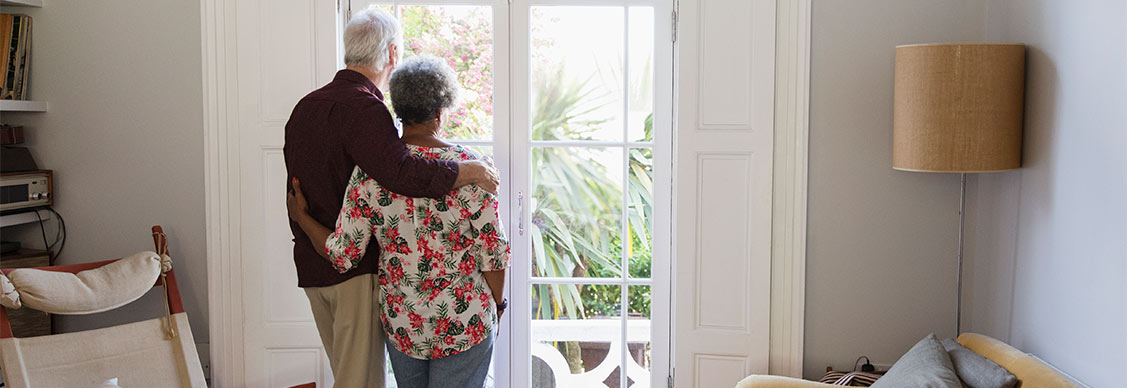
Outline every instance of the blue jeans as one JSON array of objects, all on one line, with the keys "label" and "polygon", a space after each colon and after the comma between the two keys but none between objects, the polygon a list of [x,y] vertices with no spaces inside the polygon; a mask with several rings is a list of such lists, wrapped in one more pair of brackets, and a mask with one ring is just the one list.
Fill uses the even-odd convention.
[{"label": "blue jeans", "polygon": [[385,342],[398,388],[482,388],[488,373],[491,361],[494,340],[494,336],[491,332],[482,342],[471,347],[464,352],[441,358],[430,360],[424,360],[413,358],[397,350],[390,340]]}]

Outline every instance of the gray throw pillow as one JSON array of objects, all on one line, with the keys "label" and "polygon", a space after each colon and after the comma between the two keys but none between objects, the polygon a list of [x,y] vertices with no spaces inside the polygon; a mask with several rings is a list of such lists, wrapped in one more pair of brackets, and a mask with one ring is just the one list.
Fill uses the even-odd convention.
[{"label": "gray throw pillow", "polygon": [[957,375],[968,388],[1012,388],[1016,386],[1018,381],[1016,377],[998,364],[964,347],[953,339],[943,339],[942,344],[948,352]]},{"label": "gray throw pillow", "polygon": [[934,334],[930,334],[915,345],[894,364],[887,373],[873,384],[871,388],[963,388],[954,370],[947,352]]}]

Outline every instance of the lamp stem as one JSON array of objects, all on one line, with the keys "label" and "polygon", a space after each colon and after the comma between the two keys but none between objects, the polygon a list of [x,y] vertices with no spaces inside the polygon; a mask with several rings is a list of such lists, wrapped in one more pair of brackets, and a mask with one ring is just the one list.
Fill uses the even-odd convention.
[{"label": "lamp stem", "polygon": [[958,249],[957,258],[956,313],[956,338],[961,332],[961,308],[962,286],[962,277],[963,255],[964,237],[966,186],[966,173],[961,173],[961,183],[959,213],[959,226]]}]

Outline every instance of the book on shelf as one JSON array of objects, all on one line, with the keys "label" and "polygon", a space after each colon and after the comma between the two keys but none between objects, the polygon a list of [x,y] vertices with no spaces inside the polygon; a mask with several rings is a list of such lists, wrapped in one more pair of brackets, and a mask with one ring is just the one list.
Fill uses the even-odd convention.
[{"label": "book on shelf", "polygon": [[0,80],[0,90],[5,91],[7,90],[9,83],[8,71],[11,57],[13,53],[10,51],[11,45],[12,32],[14,15],[8,14],[0,14],[0,50],[0,71],[3,71],[3,76]]},{"label": "book on shelf", "polygon": [[27,96],[28,75],[30,71],[32,23],[31,17],[25,15],[11,14],[0,14],[0,51],[3,55],[0,59],[0,67],[3,71],[3,76],[0,80],[0,99],[15,100],[25,100]]}]

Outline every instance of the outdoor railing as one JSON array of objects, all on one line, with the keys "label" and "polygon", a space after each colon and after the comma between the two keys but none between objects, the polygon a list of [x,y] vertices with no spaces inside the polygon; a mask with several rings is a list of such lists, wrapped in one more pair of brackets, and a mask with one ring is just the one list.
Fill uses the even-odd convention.
[{"label": "outdoor railing", "polygon": [[[534,357],[543,361],[551,371],[553,381],[538,381],[536,386],[573,387],[600,387],[607,386],[604,381],[620,366],[623,348],[629,346],[623,343],[622,321],[618,319],[596,319],[594,320],[532,320],[531,327],[532,346],[530,351]],[[553,345],[558,342],[601,343],[610,343],[605,358],[597,365],[584,365],[585,372],[573,374],[565,356]],[[626,342],[630,344],[649,344],[651,336],[651,325],[649,319],[628,319],[626,326]],[[633,382],[629,387],[640,388],[650,388],[650,372],[645,365],[640,365],[632,354],[626,358],[626,376]],[[617,382],[610,387],[619,387]]]}]

